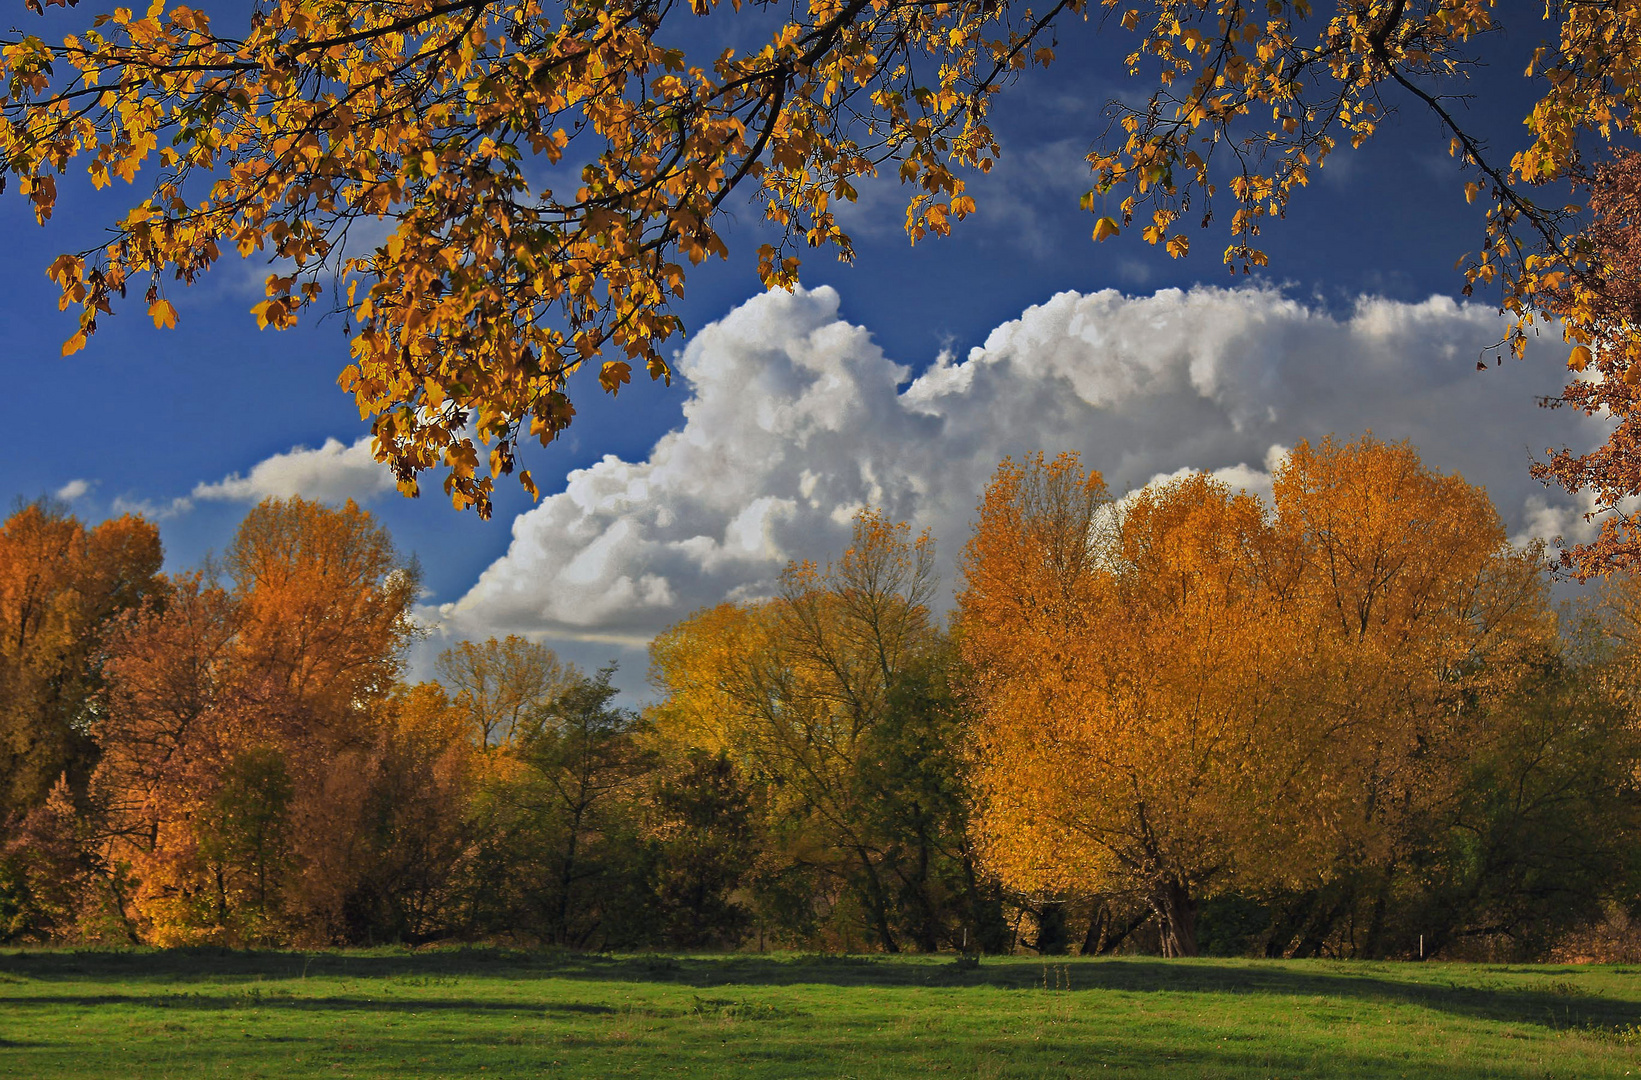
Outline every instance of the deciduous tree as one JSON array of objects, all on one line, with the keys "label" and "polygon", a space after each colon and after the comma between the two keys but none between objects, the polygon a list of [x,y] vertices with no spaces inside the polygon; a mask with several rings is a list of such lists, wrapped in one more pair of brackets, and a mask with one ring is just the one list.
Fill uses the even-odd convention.
[{"label": "deciduous tree", "polygon": [[480,747],[507,746],[527,734],[528,725],[543,718],[552,702],[575,683],[579,675],[573,668],[560,662],[551,649],[513,634],[501,640],[492,637],[482,643],[464,641],[440,653],[435,666],[439,679],[455,697]]},{"label": "deciduous tree", "polygon": [[575,947],[609,947],[647,943],[657,932],[649,887],[651,854],[643,837],[642,802],[656,760],[638,736],[642,721],[636,713],[614,706],[613,667],[578,679],[549,705],[544,715],[508,753],[516,767],[497,774],[483,795],[479,809],[487,836],[474,884],[488,895],[473,898],[480,928],[491,932],[526,933],[551,944]]},{"label": "deciduous tree", "polygon": [[222,561],[226,582],[199,575],[179,578],[162,605],[149,605],[124,623],[110,648],[108,709],[92,731],[103,753],[92,787],[106,822],[105,866],[128,867],[138,884],[130,899],[131,913],[145,939],[161,944],[195,941],[337,940],[346,934],[348,900],[371,864],[364,824],[391,729],[392,704],[402,649],[413,631],[408,610],[418,588],[415,567],[398,557],[385,530],[351,502],[338,510],[294,498],[266,501],[248,513]]},{"label": "deciduous tree", "polygon": [[1560,398],[1549,404],[1570,407],[1615,423],[1604,444],[1585,454],[1563,447],[1532,467],[1535,476],[1576,493],[1587,488],[1593,496],[1601,526],[1596,540],[1561,551],[1560,566],[1582,579],[1619,568],[1632,576],[1641,566],[1641,532],[1633,515],[1635,496],[1641,496],[1641,417],[1636,381],[1641,378],[1641,154],[1629,148],[1597,166],[1584,182],[1589,194],[1590,222],[1573,244],[1573,267],[1550,293],[1550,308],[1566,321],[1570,335],[1580,342],[1568,359],[1572,375]]},{"label": "deciduous tree", "polygon": [[1109,503],[1099,473],[1084,473],[1074,454],[1051,461],[1004,462],[987,491],[965,561],[959,637],[973,676],[977,827],[986,862],[1008,884],[1025,892],[1057,896],[1131,890],[1144,896],[1160,920],[1167,955],[1195,955],[1195,905],[1201,896],[1231,879],[1243,847],[1258,841],[1250,821],[1252,769],[1269,722],[1280,579],[1272,581],[1271,538],[1258,501],[1199,475],[1140,492],[1118,507]]},{"label": "deciduous tree", "polygon": [[1379,954],[1391,891],[1463,797],[1480,746],[1491,745],[1504,713],[1495,708],[1555,652],[1538,550],[1514,550],[1485,491],[1423,467],[1412,448],[1367,438],[1298,445],[1275,475],[1275,512],[1201,475],[1173,481],[1111,505],[1097,474],[1084,474],[1074,457],[1003,464],[988,491],[965,559],[960,638],[972,671],[979,836],[989,864],[1014,887],[1051,895],[1134,892],[1146,897],[1161,922],[1165,952],[1192,953],[1195,904],[1216,891],[1313,893],[1315,906],[1292,949],[1320,949],[1348,911],[1358,928],[1348,950]]},{"label": "deciduous tree", "polygon": [[1360,903],[1362,938],[1351,947],[1377,954],[1384,896],[1433,816],[1447,812],[1463,785],[1475,747],[1490,739],[1491,707],[1553,654],[1555,633],[1538,548],[1511,548],[1502,521],[1483,489],[1424,467],[1413,447],[1363,437],[1352,442],[1299,443],[1275,476],[1276,529],[1296,560],[1297,575],[1289,603],[1302,628],[1301,649],[1289,660],[1284,729],[1277,745],[1298,756],[1289,759],[1295,791],[1271,802],[1282,832],[1294,838],[1285,863],[1295,884],[1305,872],[1348,885],[1332,902],[1350,907]]},{"label": "deciduous tree", "polygon": [[744,940],[752,915],[739,893],[749,878],[758,852],[754,795],[732,759],[724,752],[710,753],[695,746],[674,749],[677,760],[663,764],[653,795],[655,819],[651,826],[658,848],[656,897],[662,941],[685,948],[732,947]]},{"label": "deciduous tree", "polygon": [[392,941],[416,944],[471,932],[460,903],[479,837],[472,805],[487,772],[475,748],[467,712],[453,703],[438,682],[396,686],[375,729],[375,743],[368,761],[371,781],[358,825],[360,865],[343,907],[345,937],[354,942]]},{"label": "deciduous tree", "polygon": [[943,690],[947,645],[928,608],[933,584],[933,541],[868,510],[856,518],[852,546],[828,565],[792,564],[782,577],[780,596],[764,603],[720,606],[697,614],[659,637],[652,651],[652,676],[666,696],[651,712],[659,736],[676,744],[725,750],[765,795],[768,899],[796,923],[783,896],[786,883],[803,879],[801,904],[855,912],[872,940],[885,951],[957,944],[965,924],[997,944],[995,897],[976,877],[953,748],[944,742],[955,728],[955,710]]},{"label": "deciduous tree", "polygon": [[121,517],[88,529],[61,509],[39,501],[22,507],[0,527],[0,825],[17,820],[43,803],[56,781],[67,773],[72,787],[81,793],[97,755],[89,734],[101,685],[102,645],[108,626],[121,612],[134,608],[161,589],[161,552],[157,528],[141,518]]}]

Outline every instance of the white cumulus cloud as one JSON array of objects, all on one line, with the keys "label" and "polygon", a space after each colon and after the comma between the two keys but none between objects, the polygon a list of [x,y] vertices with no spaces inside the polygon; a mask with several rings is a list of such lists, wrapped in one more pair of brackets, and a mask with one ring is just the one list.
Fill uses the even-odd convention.
[{"label": "white cumulus cloud", "polygon": [[371,441],[367,435],[348,446],[332,437],[317,449],[298,446],[259,462],[245,475],[234,473],[215,483],[198,483],[191,493],[192,499],[256,502],[269,497],[287,498],[295,496],[326,502],[340,502],[349,498],[362,501],[394,489],[395,481],[387,468],[375,460],[371,450]]},{"label": "white cumulus cloud", "polygon": [[167,502],[138,498],[122,495],[114,499],[111,507],[114,514],[121,515],[128,514],[143,517],[152,521],[168,520],[187,513],[193,509],[193,501],[184,497],[176,497]]},{"label": "white cumulus cloud", "polygon": [[73,502],[82,498],[90,492],[95,485],[95,481],[77,478],[69,481],[63,485],[54,492],[55,498],[64,502]]},{"label": "white cumulus cloud", "polygon": [[569,476],[567,487],[514,520],[510,547],[459,600],[425,612],[452,634],[526,633],[557,642],[640,644],[703,604],[768,594],[788,559],[833,557],[847,540],[852,512],[868,504],[935,532],[948,586],[983,487],[1004,455],[1076,450],[1119,494],[1186,469],[1208,469],[1236,487],[1268,495],[1271,471],[1294,441],[1372,429],[1381,439],[1411,439],[1430,465],[1486,485],[1516,536],[1571,534],[1583,510],[1561,492],[1548,492],[1526,474],[1530,458],[1552,445],[1590,446],[1601,437],[1596,424],[1568,412],[1537,409],[1535,397],[1556,391],[1563,370],[1547,353],[1478,373],[1478,350],[1502,335],[1496,312],[1438,297],[1414,305],[1364,297],[1348,315],[1336,316],[1275,291],[1200,287],[1141,296],[1062,293],[998,328],[962,361],[945,355],[915,380],[876,346],[867,330],[842,320],[831,288],[758,296],[698,333],[678,363],[688,393],[682,425],[661,438],[643,462],[608,457]]}]

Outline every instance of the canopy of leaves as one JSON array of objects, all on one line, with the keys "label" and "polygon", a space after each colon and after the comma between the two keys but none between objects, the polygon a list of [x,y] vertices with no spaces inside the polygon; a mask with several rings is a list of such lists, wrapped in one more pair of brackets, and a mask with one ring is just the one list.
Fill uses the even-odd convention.
[{"label": "canopy of leaves", "polygon": [[43,804],[54,783],[64,775],[81,791],[96,759],[89,732],[96,717],[94,702],[101,689],[102,645],[117,616],[162,591],[159,531],[150,523],[130,516],[112,519],[90,529],[58,507],[36,502],[21,508],[0,526],[0,826]]},{"label": "canopy of leaves", "polygon": [[965,559],[958,639],[971,669],[977,838],[989,866],[1014,888],[1056,895],[1128,890],[1146,898],[1162,922],[1168,951],[1194,953],[1194,899],[1233,884],[1253,890],[1301,887],[1350,866],[1395,864],[1431,809],[1448,803],[1463,780],[1465,754],[1486,728],[1482,703],[1513,685],[1546,649],[1551,627],[1533,553],[1508,548],[1496,513],[1481,490],[1424,469],[1410,447],[1364,440],[1297,447],[1276,475],[1275,513],[1203,475],[1187,476],[1112,505],[1097,472],[1085,474],[1074,456],[1004,463],[987,492]]},{"label": "canopy of leaves", "polygon": [[[141,17],[122,7],[56,44],[24,33],[0,47],[0,166],[43,223],[57,207],[58,176],[82,167],[95,185],[141,181],[143,194],[101,248],[62,255],[49,270],[81,317],[64,351],[73,352],[134,288],[157,326],[176,322],[167,281],[193,282],[228,252],[272,258],[258,324],[285,328],[329,294],[356,329],[341,383],[373,423],[376,451],[412,494],[423,471],[441,470],[454,504],[487,513],[496,476],[513,472],[519,442],[552,440],[575,416],[566,379],[585,365],[615,394],[639,364],[655,379],[670,376],[662,344],[681,329],[669,305],[682,294],[688,265],[728,253],[721,229],[732,196],[753,202],[777,230],[757,254],[764,283],[791,286],[802,246],[853,250],[832,209],[856,197],[859,180],[888,171],[910,187],[904,226],[914,241],[974,212],[963,172],[989,169],[999,150],[986,119],[994,96],[1024,67],[1053,61],[1052,35],[1077,18],[1135,35],[1127,72],[1151,90],[1143,105],[1111,104],[1113,123],[1088,156],[1095,241],[1133,225],[1177,257],[1190,248],[1179,222],[1229,199],[1232,268],[1264,264],[1257,237],[1340,144],[1361,145],[1384,121],[1390,96],[1433,111],[1471,175],[1465,195],[1491,200],[1482,247],[1465,269],[1469,282],[1501,287],[1519,350],[1535,320],[1559,316],[1570,338],[1598,351],[1630,346],[1562,290],[1589,253],[1559,182],[1593,175],[1585,152],[1636,133],[1641,13],[1624,2],[1549,5],[1543,26],[1554,38],[1532,61],[1543,92],[1527,119],[1528,145],[1505,161],[1462,127],[1445,94],[1503,23],[1491,0],[1342,0],[1330,15],[1301,0],[1062,0],[1037,10],[994,0],[807,0],[777,14],[772,5],[665,0],[413,0],[397,4],[275,0],[225,29],[195,8],[157,4]],[[756,44],[704,54],[699,43],[751,32]],[[1534,34],[1534,17],[1513,9],[1511,28]]]},{"label": "canopy of leaves", "polygon": [[349,890],[370,867],[357,842],[391,735],[419,727],[438,730],[438,712],[393,697],[401,652],[411,633],[407,612],[418,588],[414,569],[399,558],[386,531],[351,503],[338,510],[293,498],[265,501],[246,516],[223,562],[231,583],[196,574],[178,578],[164,600],[131,613],[108,642],[106,712],[90,729],[101,754],[90,787],[102,821],[99,860],[137,878],[126,905],[136,934],[161,944],[200,941],[255,942],[283,937],[294,925],[315,941],[341,933]]},{"label": "canopy of leaves", "polygon": [[697,613],[657,639],[652,649],[652,681],[668,696],[649,711],[659,736],[671,743],[727,754],[761,790],[769,822],[765,866],[771,878],[809,869],[840,894],[833,904],[855,906],[879,948],[897,952],[904,943],[926,950],[959,943],[958,919],[978,930],[989,925],[966,836],[966,814],[958,767],[958,716],[945,680],[949,648],[927,609],[934,582],[932,540],[867,509],[856,517],[852,546],[833,564],[791,564],[782,578],[780,596],[760,604],[724,605]]}]

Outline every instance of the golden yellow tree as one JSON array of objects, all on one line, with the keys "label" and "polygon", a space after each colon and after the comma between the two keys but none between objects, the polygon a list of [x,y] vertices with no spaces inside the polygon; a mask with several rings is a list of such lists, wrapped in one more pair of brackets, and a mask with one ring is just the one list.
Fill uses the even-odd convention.
[{"label": "golden yellow tree", "polygon": [[[1300,443],[1275,475],[1276,529],[1298,560],[1290,604],[1306,635],[1302,650],[1290,660],[1284,745],[1305,758],[1294,765],[1295,793],[1275,806],[1292,808],[1280,829],[1295,838],[1288,869],[1320,876],[1352,868],[1368,891],[1385,889],[1431,814],[1452,799],[1464,777],[1463,760],[1487,737],[1488,709],[1553,651],[1555,635],[1540,549],[1509,546],[1502,520],[1483,489],[1424,467],[1413,447],[1363,437],[1353,442]],[[1364,947],[1372,953],[1377,930],[1371,915],[1364,929]]]},{"label": "golden yellow tree", "polygon": [[[1631,333],[1615,346],[1560,291],[1589,255],[1560,181],[1587,176],[1601,149],[1637,133],[1641,17],[1629,3],[1580,3],[1501,13],[1490,0],[1342,0],[1329,12],[1301,0],[1059,0],[1040,9],[986,0],[812,0],[771,21],[762,8],[637,0],[419,0],[385,5],[276,0],[224,26],[197,8],[160,4],[139,15],[120,7],[57,43],[22,32],[0,45],[0,165],[43,222],[58,206],[58,176],[82,167],[94,185],[143,182],[107,245],[58,258],[50,272],[80,316],[71,352],[132,292],[159,326],[176,322],[167,281],[193,282],[228,252],[276,258],[255,313],[261,326],[286,327],[324,297],[336,271],[353,332],[352,361],[341,374],[407,493],[426,469],[442,469],[451,499],[486,514],[495,477],[513,471],[520,441],[553,439],[574,417],[566,379],[586,365],[612,394],[630,379],[633,363],[662,379],[687,265],[728,252],[720,224],[736,198],[750,199],[777,230],[757,254],[765,284],[792,285],[802,245],[853,249],[834,212],[865,177],[890,172],[911,188],[904,225],[914,241],[975,211],[963,174],[991,167],[1000,150],[987,121],[992,100],[1024,67],[1052,62],[1054,35],[1079,18],[1134,34],[1125,72],[1150,94],[1142,104],[1116,105],[1119,121],[1088,155],[1096,241],[1131,225],[1178,257],[1190,246],[1178,223],[1229,199],[1232,268],[1263,264],[1257,238],[1338,147],[1371,138],[1397,96],[1432,114],[1466,170],[1465,195],[1492,203],[1470,284],[1494,284],[1517,319],[1516,346],[1537,318],[1560,316],[1570,341],[1627,354]],[[1503,27],[1552,38],[1532,59],[1540,96],[1526,119],[1528,143],[1506,161],[1466,130],[1445,94]],[[701,56],[688,46],[734,18],[755,24],[753,44]]]},{"label": "golden yellow tree", "polygon": [[738,696],[744,660],[769,648],[771,628],[767,606],[725,603],[697,612],[657,635],[650,645],[650,683],[663,696],[646,713],[657,735],[669,744],[715,752],[739,751]]},{"label": "golden yellow tree", "polygon": [[1277,588],[1270,575],[1283,573],[1258,501],[1197,474],[1111,504],[1098,473],[1084,473],[1076,456],[1003,463],[987,490],[965,561],[959,639],[972,673],[975,782],[981,849],[989,866],[1014,888],[1053,895],[1126,891],[1141,894],[1158,916],[1166,955],[1195,954],[1195,902],[1233,876],[1241,848],[1250,842],[1251,769],[1270,709]]}]

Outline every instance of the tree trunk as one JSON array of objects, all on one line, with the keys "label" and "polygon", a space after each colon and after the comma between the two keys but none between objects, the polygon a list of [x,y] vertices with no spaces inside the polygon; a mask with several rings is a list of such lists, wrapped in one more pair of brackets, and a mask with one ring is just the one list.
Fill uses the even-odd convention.
[{"label": "tree trunk", "polygon": [[975,953],[999,954],[1006,951],[1009,938],[1009,926],[1003,911],[1001,897],[996,889],[983,886],[969,850],[964,846],[962,860],[970,912],[970,919],[974,928],[974,939],[969,945]]},{"label": "tree trunk", "polygon": [[569,945],[568,918],[571,907],[571,891],[574,884],[578,851],[579,831],[583,812],[579,807],[573,814],[570,824],[567,846],[562,859],[559,877],[559,892],[554,905],[549,940],[554,945]]},{"label": "tree trunk", "polygon": [[1393,858],[1385,868],[1379,878],[1375,892],[1366,939],[1360,950],[1361,957],[1367,959],[1380,959],[1384,953],[1384,935],[1389,896],[1397,862]]},{"label": "tree trunk", "polygon": [[877,933],[880,945],[885,953],[895,954],[900,951],[890,925],[887,908],[887,902],[882,885],[870,856],[864,848],[857,846],[856,853],[862,867],[866,892],[865,898],[874,929]]},{"label": "tree trunk", "polygon": [[1103,901],[1096,901],[1091,913],[1080,952],[1084,956],[1097,955],[1104,952],[1111,925],[1111,921],[1109,905]]},{"label": "tree trunk", "polygon": [[931,898],[929,884],[931,864],[930,843],[925,829],[921,825],[918,829],[918,854],[914,893],[919,912],[919,923],[916,936],[919,950],[926,953],[938,952],[940,946],[941,922],[935,905]]},{"label": "tree trunk", "polygon": [[1175,878],[1162,883],[1151,899],[1151,904],[1159,919],[1164,957],[1190,957],[1199,955],[1195,923],[1197,906],[1186,885]]},{"label": "tree trunk", "polygon": [[1118,948],[1154,914],[1149,906],[1140,908],[1130,919],[1120,922],[1114,915],[1110,901],[1101,900],[1096,902],[1081,949],[1081,955],[1088,956],[1105,954]]},{"label": "tree trunk", "polygon": [[1064,955],[1068,950],[1066,907],[1064,901],[1046,901],[1033,911],[1037,925],[1037,932],[1033,947],[1041,955]]}]

